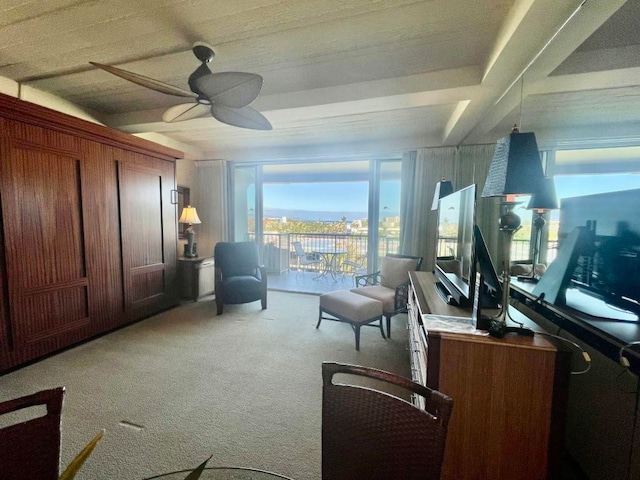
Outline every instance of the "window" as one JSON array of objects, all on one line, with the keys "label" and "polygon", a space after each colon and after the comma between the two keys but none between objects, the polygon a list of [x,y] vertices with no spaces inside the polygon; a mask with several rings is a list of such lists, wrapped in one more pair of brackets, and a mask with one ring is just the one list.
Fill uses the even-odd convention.
[{"label": "window", "polygon": [[[549,173],[554,179],[557,195],[561,209],[562,205],[562,199],[567,198],[640,188],[640,146],[627,146],[621,147],[564,150],[554,151],[548,166]],[[557,246],[560,217],[560,210],[549,212],[547,221],[548,231],[548,249],[547,262],[552,261],[555,257]]]},{"label": "window", "polygon": [[[399,239],[400,177],[401,163],[399,159],[379,159],[381,160],[304,161],[281,163],[230,164],[232,221],[231,229],[236,240],[256,239],[265,251],[289,252],[293,241],[299,241],[307,251],[328,244],[347,252],[339,261],[356,266],[358,270],[376,270],[379,257],[398,251]],[[274,273],[287,270],[277,260],[272,269]]]}]

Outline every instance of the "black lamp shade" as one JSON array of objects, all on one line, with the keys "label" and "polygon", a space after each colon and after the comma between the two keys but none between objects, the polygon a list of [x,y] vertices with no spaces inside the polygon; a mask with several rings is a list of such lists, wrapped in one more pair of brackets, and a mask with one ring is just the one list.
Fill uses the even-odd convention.
[{"label": "black lamp shade", "polygon": [[535,136],[532,132],[520,133],[515,129],[511,134],[498,140],[493,158],[482,194],[482,197],[504,196],[514,194],[532,195],[538,193],[543,188],[544,174]]},{"label": "black lamp shade", "polygon": [[451,181],[447,181],[443,179],[443,180],[437,183],[436,186],[433,200],[431,210],[437,210],[439,205],[439,200],[444,197],[453,193],[453,186]]},{"label": "black lamp shade", "polygon": [[541,190],[532,196],[526,208],[536,210],[553,210],[558,208],[558,202],[556,194],[555,184],[553,178],[544,178]]}]

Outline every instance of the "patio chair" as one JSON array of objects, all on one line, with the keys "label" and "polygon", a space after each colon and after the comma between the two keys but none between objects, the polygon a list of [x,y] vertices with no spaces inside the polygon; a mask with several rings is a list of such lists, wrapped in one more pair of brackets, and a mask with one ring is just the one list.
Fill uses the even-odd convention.
[{"label": "patio chair", "polygon": [[[322,404],[322,479],[331,480],[365,479],[370,480],[439,479],[443,461],[449,420],[453,409],[453,400],[442,393],[392,373],[367,367],[326,362],[322,366],[323,387]],[[397,396],[365,386],[372,384],[379,388],[400,387],[414,396],[426,399],[424,410]],[[334,374],[358,376],[362,380],[353,385],[332,382]]]},{"label": "patio chair", "polygon": [[[0,404],[0,470],[0,477],[4,480],[22,480],[27,479],[50,480],[57,480],[59,475],[61,429],[60,425],[64,391],[64,386],[53,389],[40,391],[30,395],[5,401]],[[31,407],[36,407],[46,405],[46,414],[34,417],[34,412],[23,411]],[[26,420],[15,423],[15,416]],[[8,422],[9,418],[13,417],[14,421]],[[7,421],[2,417],[6,415]]]},{"label": "patio chair", "polygon": [[383,305],[383,314],[386,318],[387,330],[387,338],[391,338],[390,333],[391,317],[401,313],[406,313],[407,308],[409,285],[409,272],[420,270],[423,257],[392,254],[388,254],[381,260],[380,270],[371,274],[355,276],[356,288],[351,289],[352,292],[367,296],[381,301]]},{"label": "patio chair", "polygon": [[[294,248],[298,261],[299,266],[303,268],[312,269],[313,266],[317,266],[316,271],[320,268],[325,261],[317,255],[310,253],[306,253],[300,241],[293,241],[292,244]],[[300,270],[300,269],[299,267],[296,272],[296,277]]]},{"label": "patio chair", "polygon": [[366,254],[362,255],[359,255],[352,259],[348,259],[342,262],[341,269],[345,275],[349,275],[353,276],[366,273],[365,265],[367,258]]}]

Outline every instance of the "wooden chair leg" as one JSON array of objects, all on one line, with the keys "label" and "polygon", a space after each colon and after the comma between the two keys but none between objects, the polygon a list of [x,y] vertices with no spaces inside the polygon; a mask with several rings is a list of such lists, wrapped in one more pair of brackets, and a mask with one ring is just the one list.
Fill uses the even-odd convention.
[{"label": "wooden chair leg", "polygon": [[320,324],[322,320],[322,309],[319,309],[319,314],[318,323],[317,321],[316,329],[319,328]]},{"label": "wooden chair leg", "polygon": [[387,338],[391,338],[390,330],[391,326],[391,315],[386,315],[387,333]]},{"label": "wooden chair leg", "polygon": [[356,350],[359,351],[360,341],[360,325],[354,325],[355,339],[356,346]]},{"label": "wooden chair leg", "polygon": [[385,336],[383,324],[383,318],[381,315],[379,322],[379,326],[383,339],[384,339],[388,338]]}]

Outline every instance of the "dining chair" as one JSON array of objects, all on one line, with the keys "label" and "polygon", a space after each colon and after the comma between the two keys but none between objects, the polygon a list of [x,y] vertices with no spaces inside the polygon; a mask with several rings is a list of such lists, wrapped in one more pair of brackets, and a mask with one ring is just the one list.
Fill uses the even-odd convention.
[{"label": "dining chair", "polygon": [[[341,480],[364,479],[370,480],[439,479],[443,461],[449,420],[453,409],[453,400],[444,394],[392,373],[368,367],[330,362],[323,362],[322,367],[323,386],[322,405],[322,480]],[[398,387],[424,399],[426,404],[424,410],[393,394],[367,386],[372,384],[379,388]],[[336,374],[346,374],[360,377],[356,384],[333,383]]]},{"label": "dining chair", "polygon": [[[23,480],[27,479],[50,480],[58,480],[60,461],[61,414],[64,392],[64,386],[52,389],[40,391],[30,395],[6,401],[0,403],[0,479],[5,480]],[[46,414],[34,418],[33,414],[37,411],[38,406],[46,405]],[[26,408],[37,407],[32,411],[26,411]]]},{"label": "dining chair", "polygon": [[407,311],[408,295],[410,282],[408,272],[420,270],[423,258],[419,256],[414,256],[394,254],[387,254],[382,260],[378,271],[370,274],[360,275],[355,275],[355,287],[350,291],[381,301],[383,305],[383,314],[386,319],[387,331],[387,338],[391,338],[390,330],[391,326],[391,318],[396,315]]}]

